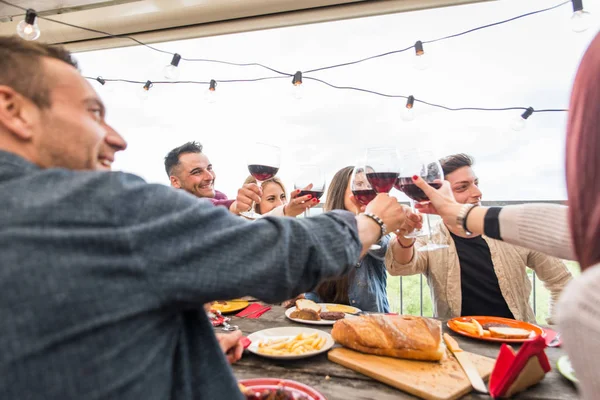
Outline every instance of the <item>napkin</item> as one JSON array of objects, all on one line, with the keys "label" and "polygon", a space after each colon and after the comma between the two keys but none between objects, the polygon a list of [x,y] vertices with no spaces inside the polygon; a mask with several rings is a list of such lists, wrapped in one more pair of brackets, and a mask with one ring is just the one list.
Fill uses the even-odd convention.
[{"label": "napkin", "polygon": [[240,339],[240,341],[242,344],[244,349],[248,348],[252,342],[251,341],[248,337],[244,336]]},{"label": "napkin", "polygon": [[562,339],[559,337],[558,341],[554,344],[551,346],[550,345],[555,338],[558,334],[558,332],[548,328],[543,328],[544,331],[546,335],[545,334],[546,343],[548,347],[560,347],[562,343]]},{"label": "napkin", "polygon": [[271,307],[269,306],[262,305],[258,303],[254,303],[249,306],[237,314],[235,315],[238,317],[244,317],[253,319],[254,318],[258,318],[263,314],[271,309]]},{"label": "napkin", "polygon": [[544,350],[546,346],[546,339],[538,335],[536,338],[525,342],[523,344],[517,353],[508,345],[502,344],[495,366],[490,378],[489,385],[490,395],[494,398],[506,398],[518,393],[539,382],[544,378],[545,374],[551,370],[549,362]]}]

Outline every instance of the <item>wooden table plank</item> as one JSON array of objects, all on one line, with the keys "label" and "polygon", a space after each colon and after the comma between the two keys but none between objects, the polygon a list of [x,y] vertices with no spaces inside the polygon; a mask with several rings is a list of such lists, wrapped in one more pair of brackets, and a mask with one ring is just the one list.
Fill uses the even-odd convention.
[{"label": "wooden table plank", "polygon": [[[328,400],[371,400],[414,399],[415,397],[327,360],[326,354],[300,360],[278,361],[257,356],[246,351],[243,358],[232,366],[234,373],[238,379],[270,377],[295,380],[311,386],[325,395]],[[555,367],[557,359],[565,352],[559,348],[547,348],[546,352],[553,368],[541,383],[514,397],[515,399],[532,400],[542,399],[557,400],[579,398],[573,385],[559,374]],[[300,326],[323,330],[330,333],[332,327],[326,326],[298,324],[286,318],[284,314],[285,309],[273,304],[272,309],[257,319],[251,319],[232,317],[231,325],[238,325],[245,335],[265,329],[286,326]],[[454,336],[464,350],[489,357],[496,358],[501,344],[470,339],[456,334],[447,328],[444,322],[444,331]],[[472,393],[463,399],[489,399],[490,397]]]}]

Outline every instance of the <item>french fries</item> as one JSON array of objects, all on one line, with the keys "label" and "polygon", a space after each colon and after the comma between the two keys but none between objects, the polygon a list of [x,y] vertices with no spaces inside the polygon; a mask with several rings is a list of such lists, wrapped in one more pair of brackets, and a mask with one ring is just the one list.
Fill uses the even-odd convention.
[{"label": "french fries", "polygon": [[455,321],[453,322],[458,328],[471,334],[477,337],[489,337],[491,333],[487,330],[484,330],[479,322],[472,318],[469,322]]},{"label": "french fries", "polygon": [[259,342],[257,352],[260,353],[270,355],[300,355],[306,353],[320,350],[326,342],[326,338],[321,336],[316,333],[308,335],[302,333],[292,338],[284,338],[264,340]]}]

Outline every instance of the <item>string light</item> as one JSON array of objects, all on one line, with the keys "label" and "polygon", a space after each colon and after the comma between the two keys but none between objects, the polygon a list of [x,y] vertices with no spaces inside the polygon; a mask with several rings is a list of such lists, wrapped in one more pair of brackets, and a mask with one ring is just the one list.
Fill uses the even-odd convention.
[{"label": "string light", "polygon": [[166,66],[165,67],[163,72],[165,77],[166,78],[174,81],[179,79],[180,72],[178,66],[181,59],[181,56],[177,53],[175,53],[172,59],[170,64]]},{"label": "string light", "polygon": [[426,54],[423,47],[423,43],[419,40],[414,44],[415,52],[414,67],[419,70],[424,70],[430,67],[430,56]]},{"label": "string light", "polygon": [[571,24],[571,29],[575,32],[579,33],[585,31],[591,27],[592,21],[591,14],[583,9],[583,0],[572,0],[573,12],[570,20]]},{"label": "string light", "polygon": [[149,96],[149,90],[153,87],[153,83],[149,80],[147,80],[143,87],[141,91],[138,91],[138,96],[142,101],[147,99]]},{"label": "string light", "polygon": [[218,95],[216,90],[217,82],[216,80],[212,79],[211,78],[209,85],[209,89],[206,91],[205,96],[208,103],[214,103],[217,101]]},{"label": "string light", "polygon": [[526,126],[526,122],[529,117],[534,113],[534,109],[532,107],[528,107],[521,115],[512,122],[511,127],[514,131],[519,131],[523,130]]},{"label": "string light", "polygon": [[41,33],[39,28],[37,24],[37,13],[32,9],[27,9],[25,19],[20,22],[17,26],[17,32],[20,37],[26,40],[31,41],[38,39]]},{"label": "string light", "polygon": [[303,95],[303,80],[302,82],[303,75],[301,71],[297,71],[294,75],[292,81],[292,83],[294,87],[293,92],[293,96],[297,99],[301,99]]},{"label": "string light", "polygon": [[402,112],[401,115],[402,120],[409,122],[410,121],[414,120],[414,113],[413,108],[415,99],[413,95],[409,95],[411,96],[408,96],[405,108]]},{"label": "string light", "polygon": [[101,84],[103,87],[106,83],[106,80],[99,76],[95,80]]}]

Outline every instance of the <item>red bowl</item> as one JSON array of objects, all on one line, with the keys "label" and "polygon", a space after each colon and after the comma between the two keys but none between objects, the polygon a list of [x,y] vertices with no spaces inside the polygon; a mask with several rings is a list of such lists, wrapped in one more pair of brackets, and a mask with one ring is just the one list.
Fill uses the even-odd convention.
[{"label": "red bowl", "polygon": [[293,394],[296,395],[302,395],[306,397],[310,400],[326,400],[325,397],[314,389],[301,383],[291,380],[272,378],[256,378],[254,379],[239,380],[239,383],[246,387],[257,391],[271,389],[275,390],[282,386]]}]

